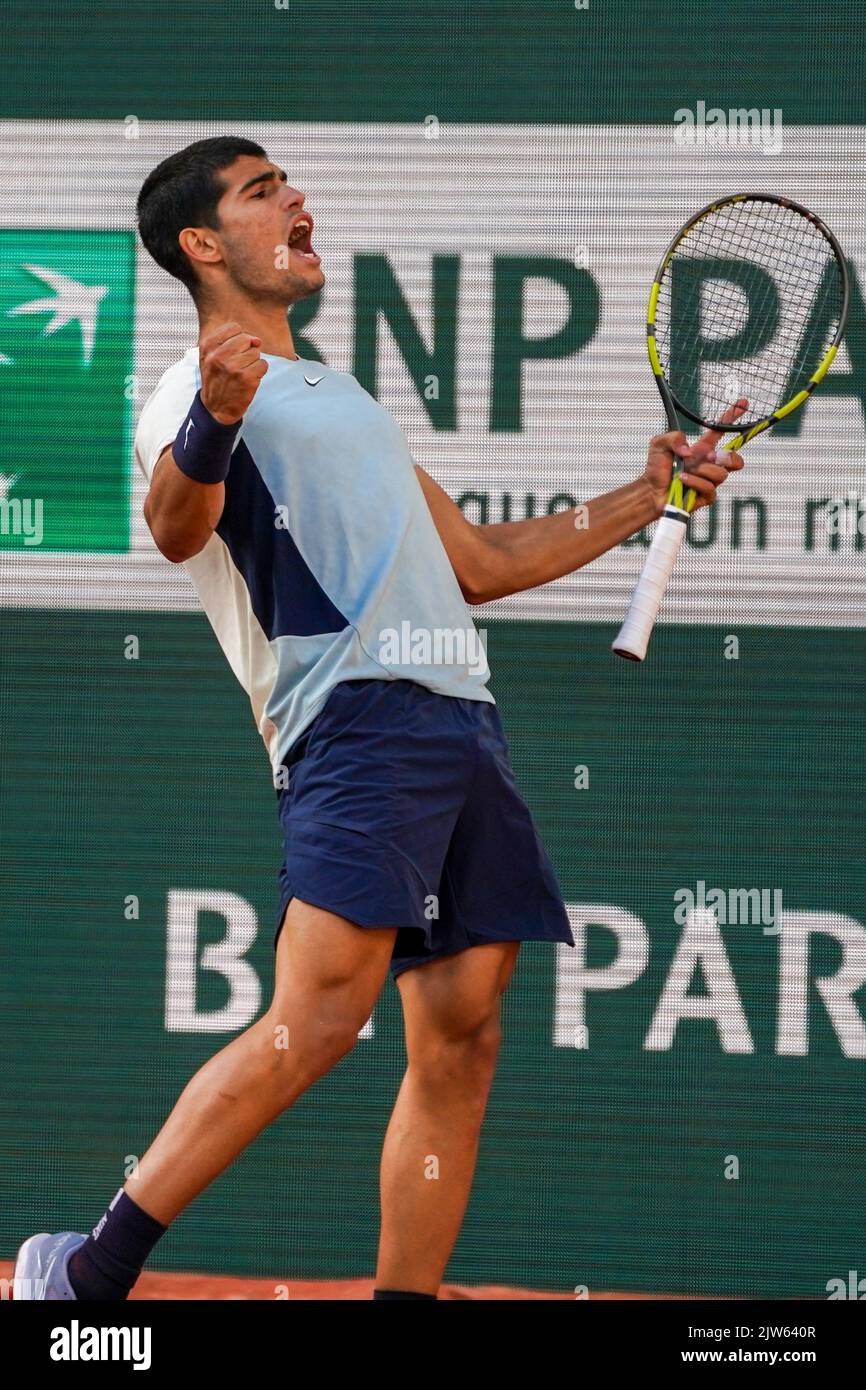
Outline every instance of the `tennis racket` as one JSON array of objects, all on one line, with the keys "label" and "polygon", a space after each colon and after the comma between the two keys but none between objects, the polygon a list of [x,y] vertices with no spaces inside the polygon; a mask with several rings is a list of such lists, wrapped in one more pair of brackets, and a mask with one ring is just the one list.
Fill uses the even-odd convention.
[{"label": "tennis racket", "polygon": [[[680,429],[678,414],[706,428],[724,433],[736,429],[736,437],[720,447],[733,452],[801,406],[828,372],[844,332],[848,308],[848,273],[837,239],[816,215],[790,199],[758,193],[734,195],[706,206],[682,227],[664,254],[651,289],[647,318],[647,348],[671,431]],[[612,648],[621,657],[642,662],[697,497],[683,487],[681,464],[676,464],[664,512],[657,525],[628,613]],[[747,399],[746,413],[733,423],[735,401]]]}]

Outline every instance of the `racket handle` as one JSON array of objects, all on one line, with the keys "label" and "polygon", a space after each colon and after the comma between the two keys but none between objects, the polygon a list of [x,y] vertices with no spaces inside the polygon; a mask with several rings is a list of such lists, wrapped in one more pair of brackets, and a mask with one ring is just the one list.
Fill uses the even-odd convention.
[{"label": "racket handle", "polygon": [[688,513],[669,507],[659,521],[625,619],[612,648],[617,655],[638,662],[645,658],[649,641],[674,565],[685,535]]}]

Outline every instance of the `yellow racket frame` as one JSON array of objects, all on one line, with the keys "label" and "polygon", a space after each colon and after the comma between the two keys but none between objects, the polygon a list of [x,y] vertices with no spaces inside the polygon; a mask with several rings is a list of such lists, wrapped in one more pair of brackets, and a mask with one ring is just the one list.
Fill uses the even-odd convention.
[{"label": "yellow racket frame", "polygon": [[[723,207],[743,201],[769,202],[797,211],[816,227],[826,238],[837,259],[842,287],[842,301],[837,331],[834,340],[807,385],[787,402],[769,415],[721,446],[724,451],[735,451],[801,406],[824,377],[832,364],[843,336],[847,320],[849,293],[847,266],[838,242],[820,218],[801,205],[791,200],[764,193],[741,193],[718,200],[703,208],[683,226],[666,251],[658,267],[650,292],[647,315],[647,347],[649,358],[665,407],[671,429],[679,428],[677,411],[707,429],[725,429],[724,425],[699,419],[681,405],[670,390],[658,354],[655,330],[656,311],[663,277],[680,244],[697,224]],[[689,488],[685,496],[681,476],[682,464],[676,466],[666,504],[689,514],[693,509],[698,496]]]}]

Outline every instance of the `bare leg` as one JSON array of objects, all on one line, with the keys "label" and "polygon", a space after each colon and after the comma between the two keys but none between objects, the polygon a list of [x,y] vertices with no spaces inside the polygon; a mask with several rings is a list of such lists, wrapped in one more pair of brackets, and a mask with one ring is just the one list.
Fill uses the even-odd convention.
[{"label": "bare leg", "polygon": [[408,971],[398,978],[404,1012],[408,1066],[389,1125],[383,1149],[380,1182],[382,1221],[376,1282],[379,1288],[436,1294],[461,1227],[474,1175],[481,1127],[494,1072],[500,1037],[499,1004],[516,962],[519,943],[489,943]]},{"label": "bare leg", "polygon": [[140,1161],[137,1175],[126,1181],[124,1190],[145,1211],[166,1226],[276,1117],[351,1050],[368,1019],[387,973],[396,929],[364,929],[296,899],[290,902],[277,946],[274,999],[266,1013],[207,1062],[189,1081],[159,1133]]}]

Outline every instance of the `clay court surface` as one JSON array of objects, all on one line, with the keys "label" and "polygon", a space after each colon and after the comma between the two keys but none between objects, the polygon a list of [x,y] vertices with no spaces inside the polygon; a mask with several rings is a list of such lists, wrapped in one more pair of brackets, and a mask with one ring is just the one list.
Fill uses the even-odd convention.
[{"label": "clay court surface", "polygon": [[[196,1274],[146,1272],[141,1275],[129,1301],[212,1300],[273,1300],[278,1297],[276,1290],[287,1291],[289,1301],[371,1301],[373,1280],[321,1281],[303,1281],[283,1279],[256,1279]],[[550,1292],[495,1286],[465,1286],[444,1284],[439,1291],[439,1300],[574,1300],[573,1292]],[[611,1292],[590,1293],[592,1300],[653,1299],[660,1295]],[[12,1279],[13,1261],[0,1261],[0,1279]],[[285,1299],[287,1294],[281,1291],[280,1298]]]}]

